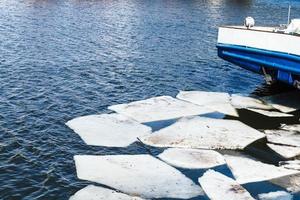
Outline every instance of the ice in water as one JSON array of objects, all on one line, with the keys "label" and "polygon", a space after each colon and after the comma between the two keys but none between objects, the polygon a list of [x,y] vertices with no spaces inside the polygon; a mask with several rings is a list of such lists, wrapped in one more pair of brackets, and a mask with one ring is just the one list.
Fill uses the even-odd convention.
[{"label": "ice in water", "polygon": [[261,200],[293,200],[293,195],[292,195],[289,193],[285,191],[275,191],[277,192],[272,192],[260,194],[258,195],[258,199]]},{"label": "ice in water", "polygon": [[83,139],[86,144],[91,145],[99,146],[118,147],[125,147],[136,141],[138,136],[147,135],[151,133],[151,128],[141,124],[134,120],[122,115],[118,114],[103,114],[99,115],[93,115],[81,117],[76,118],[67,122],[66,125],[72,129]]},{"label": "ice in water", "polygon": [[270,110],[274,109],[273,107],[264,103],[264,102],[257,98],[245,96],[240,95],[236,94],[232,94],[231,97],[231,104],[236,108],[243,109],[248,108],[259,109],[266,110]]},{"label": "ice in water", "polygon": [[271,96],[264,97],[263,100],[273,107],[282,112],[287,113],[295,111],[300,109],[300,92],[298,91],[293,91],[291,92],[283,93]]},{"label": "ice in water", "polygon": [[247,155],[242,154],[238,154],[236,155],[225,155],[225,159],[227,163],[228,166],[232,172],[237,181],[241,184],[266,181],[277,178],[285,177],[289,175],[292,175],[300,173],[296,170],[292,170],[286,169],[282,167],[278,167],[274,165],[264,163],[253,158]]},{"label": "ice in water", "polygon": [[277,153],[281,156],[286,159],[290,159],[295,157],[300,156],[300,147],[296,147],[283,145],[279,145],[275,144],[267,143],[267,146],[273,150],[273,151]]},{"label": "ice in water", "polygon": [[191,148],[218,149],[243,149],[247,146],[253,142],[266,136],[264,134],[246,125],[241,122],[234,120],[230,120],[214,119],[202,117],[195,116],[193,117],[189,117],[183,118],[178,121],[172,125],[156,132],[148,136],[143,136],[139,139],[144,143],[151,146],[160,147],[168,147]]},{"label": "ice in water", "polygon": [[194,169],[198,169],[211,168],[225,164],[225,160],[223,156],[219,153],[215,151],[211,150],[197,149],[191,149],[173,148],[169,148],[159,155],[158,157],[169,164],[173,166],[181,168]]},{"label": "ice in water", "polygon": [[266,133],[267,139],[270,143],[285,145],[291,146],[300,147],[300,133],[291,131],[283,130],[265,130],[264,132]]},{"label": "ice in water", "polygon": [[78,178],[102,184],[116,189],[130,195],[139,196],[143,198],[179,198],[186,199],[201,195],[203,192],[200,186],[195,184],[178,170],[159,160],[149,155],[123,155],[97,156],[79,155],[74,157],[75,161]]},{"label": "ice in water", "polygon": [[250,193],[234,180],[220,173],[213,170],[207,170],[209,171],[205,172],[203,176],[199,178],[199,182],[204,191],[209,198],[209,199],[214,200],[254,200],[254,198],[249,194]]},{"label": "ice in water", "polygon": [[249,108],[246,110],[249,110],[253,112],[260,113],[258,114],[264,115],[268,117],[293,117],[293,115],[285,113],[283,113],[275,111],[270,111],[258,109]]},{"label": "ice in water", "polygon": [[234,116],[238,116],[238,114],[234,107],[230,104],[230,96],[228,93],[216,92],[196,91],[180,91],[178,95],[176,97],[179,99],[193,103],[199,105],[204,106],[221,113],[228,115]]},{"label": "ice in water", "polygon": [[91,185],[89,185],[75,193],[73,196],[71,196],[69,200],[142,200],[142,198],[130,196],[126,194],[109,189],[103,187]]},{"label": "ice in water", "polygon": [[108,108],[116,112],[130,117],[142,123],[160,121],[180,118],[180,117],[196,115],[201,115],[215,112],[207,107],[197,105],[168,96],[161,96],[159,97],[154,97],[149,99],[138,101],[133,102],[126,104],[122,104],[110,106]]}]

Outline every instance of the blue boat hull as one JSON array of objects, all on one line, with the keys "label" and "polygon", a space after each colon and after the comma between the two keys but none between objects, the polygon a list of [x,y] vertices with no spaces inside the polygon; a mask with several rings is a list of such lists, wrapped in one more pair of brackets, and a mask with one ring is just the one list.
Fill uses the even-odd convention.
[{"label": "blue boat hull", "polygon": [[290,54],[264,50],[260,49],[246,47],[242,46],[222,44],[217,44],[218,52],[218,56],[225,60],[251,71],[261,74],[265,72],[273,76],[272,77],[276,80],[287,83],[291,85],[294,85],[300,81],[300,56]]}]

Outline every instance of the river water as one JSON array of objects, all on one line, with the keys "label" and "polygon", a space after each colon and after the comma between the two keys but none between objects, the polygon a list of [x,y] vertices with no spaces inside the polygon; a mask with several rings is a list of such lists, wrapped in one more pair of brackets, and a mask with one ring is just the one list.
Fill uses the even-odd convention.
[{"label": "river water", "polygon": [[257,25],[274,25],[286,23],[288,2],[292,4],[292,18],[300,14],[300,5],[297,1],[265,0],[133,0],[0,0],[0,7],[0,199],[27,199],[66,199],[89,183],[77,179],[73,159],[74,154],[126,154],[147,153],[140,145],[134,144],[127,148],[110,148],[92,147],[85,145],[80,138],[64,125],[66,121],[79,116],[107,112],[106,107],[113,104],[122,103],[160,95],[176,95],[179,90],[200,90],[250,94],[262,85],[263,78],[219,59],[216,50],[217,27],[226,24],[242,24],[245,17],[249,15],[255,17]]}]

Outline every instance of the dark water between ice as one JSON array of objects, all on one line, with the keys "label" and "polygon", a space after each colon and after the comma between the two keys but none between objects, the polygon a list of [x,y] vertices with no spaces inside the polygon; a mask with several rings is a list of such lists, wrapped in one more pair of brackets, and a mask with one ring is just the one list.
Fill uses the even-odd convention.
[{"label": "dark water between ice", "polygon": [[[142,147],[135,144],[126,149],[93,147],[85,145],[81,139],[63,124],[67,121],[78,116],[105,112],[108,105],[132,101],[160,95],[175,95],[180,90],[196,90],[219,91],[250,94],[263,83],[262,78],[223,61],[216,56],[216,48],[217,26],[224,24],[242,24],[244,17],[250,15],[255,17],[257,24],[275,25],[286,22],[287,1],[275,0],[240,0],[113,0],[0,0],[0,199],[66,199],[89,183],[77,179],[72,157],[76,154],[126,154],[147,153]],[[300,17],[300,3],[291,0],[293,17]],[[255,193],[264,188],[256,185],[249,185],[250,190]]]}]

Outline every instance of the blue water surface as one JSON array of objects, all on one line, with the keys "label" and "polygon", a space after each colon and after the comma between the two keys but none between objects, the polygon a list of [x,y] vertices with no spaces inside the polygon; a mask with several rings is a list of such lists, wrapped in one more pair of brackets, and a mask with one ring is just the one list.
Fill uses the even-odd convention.
[{"label": "blue water surface", "polygon": [[88,146],[75,134],[65,126],[65,122],[79,116],[107,112],[107,106],[162,95],[176,95],[179,90],[202,90],[249,94],[263,83],[263,78],[232,65],[218,58],[216,50],[217,27],[226,24],[242,24],[245,17],[249,15],[254,16],[258,25],[274,25],[286,23],[288,3],[292,4],[292,16],[300,15],[300,5],[299,1],[261,0],[92,0],[0,0],[0,7],[0,199],[26,200],[39,199],[66,199],[89,183],[77,179],[73,159],[74,154],[127,154],[148,153],[145,149],[136,143],[128,148],[105,148]]}]

